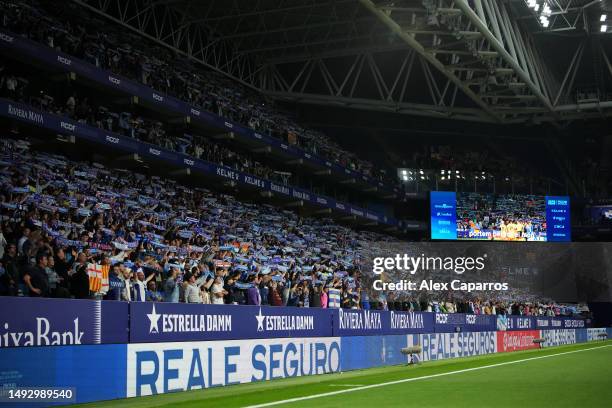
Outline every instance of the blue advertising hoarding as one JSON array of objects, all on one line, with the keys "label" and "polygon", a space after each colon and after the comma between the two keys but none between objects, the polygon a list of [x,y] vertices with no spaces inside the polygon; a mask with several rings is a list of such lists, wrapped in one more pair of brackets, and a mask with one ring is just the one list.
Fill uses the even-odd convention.
[{"label": "blue advertising hoarding", "polygon": [[128,343],[128,304],[124,302],[69,299],[49,299],[18,297],[0,297],[0,347],[46,346],[57,345],[73,345],[115,343]]},{"label": "blue advertising hoarding", "polygon": [[536,318],[531,316],[507,316],[507,330],[531,330],[536,329]]},{"label": "blue advertising hoarding", "polygon": [[401,349],[407,346],[407,335],[382,335],[380,336],[357,336],[343,337],[340,339],[341,349],[341,367],[343,371],[362,369],[392,365],[406,364],[409,358],[405,355],[401,354]]},{"label": "blue advertising hoarding", "polygon": [[130,304],[130,342],[137,343],[242,339],[297,337],[332,337],[332,329],[330,309],[314,308],[300,308],[257,306],[243,306],[173,303],[134,302]]},{"label": "blue advertising hoarding", "polygon": [[425,312],[388,311],[388,316],[389,326],[384,329],[385,334],[396,334],[419,333],[424,333],[434,329],[434,313]]},{"label": "blue advertising hoarding", "polygon": [[415,335],[408,335],[408,347],[419,345],[421,346],[421,353],[415,356],[421,361],[428,361],[481,355],[495,353],[497,352],[496,335],[495,331],[487,332],[442,333],[430,333]]},{"label": "blue advertising hoarding", "polygon": [[568,329],[583,329],[587,327],[586,323],[587,323],[585,319],[574,318],[566,317],[562,317],[564,318],[559,318],[562,320],[563,324],[563,328]]},{"label": "blue advertising hoarding", "polygon": [[573,329],[561,329],[557,330],[541,330],[542,338],[546,341],[541,345],[544,347],[552,347],[564,345],[575,344],[581,339],[585,339],[583,340],[586,341],[586,333],[582,336],[579,337],[577,334],[577,330]]},{"label": "blue advertising hoarding", "polygon": [[536,319],[536,329],[541,329],[545,330],[554,329],[559,329],[563,328],[563,317],[559,317],[537,316]]},{"label": "blue advertising hoarding", "polygon": [[[477,314],[394,311],[257,306],[105,301],[65,299],[48,299],[17,297],[0,297],[0,347],[37,346],[79,344],[167,342],[298,337],[358,336],[379,335],[396,335],[420,333],[465,332],[504,330],[564,329],[587,328],[585,319],[564,317],[503,316]],[[10,312],[20,310],[19,315]]]},{"label": "blue advertising hoarding", "polygon": [[446,332],[464,332],[487,331],[496,331],[496,316],[494,315],[453,313],[435,313],[434,318],[435,332],[439,333]]},{"label": "blue advertising hoarding", "polygon": [[384,334],[384,328],[389,327],[389,317],[387,313],[381,311],[367,310],[356,310],[334,309],[329,309],[333,311],[333,323],[334,335],[339,336],[358,336]]},{"label": "blue advertising hoarding", "polygon": [[434,321],[435,325],[435,332],[460,332],[462,327],[465,326],[466,319],[465,318],[465,314],[457,313],[435,313]]},{"label": "blue advertising hoarding", "polygon": [[496,315],[474,314],[465,314],[466,321],[462,331],[474,332],[479,331],[496,331]]},{"label": "blue advertising hoarding", "polygon": [[309,338],[294,337],[290,338],[161,343],[143,343],[127,345],[127,382],[125,390],[127,397],[150,395],[180,391],[184,391],[283,378],[338,372],[341,368],[341,350],[340,337]]},{"label": "blue advertising hoarding", "polygon": [[340,309],[330,309],[333,314],[333,336],[360,336],[415,333],[422,333],[434,330],[433,317],[433,313],[419,312],[385,311],[371,310]]}]

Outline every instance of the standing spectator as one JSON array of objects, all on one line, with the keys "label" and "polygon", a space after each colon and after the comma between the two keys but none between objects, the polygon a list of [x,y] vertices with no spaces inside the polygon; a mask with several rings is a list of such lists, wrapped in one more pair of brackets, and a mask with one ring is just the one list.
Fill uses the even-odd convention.
[{"label": "standing spectator", "polygon": [[206,286],[206,284],[204,284],[200,286],[200,292],[203,304],[211,304],[211,294]]},{"label": "standing spectator", "polygon": [[122,300],[122,294],[125,289],[125,283],[120,276],[121,272],[118,264],[114,264],[111,268],[109,275],[109,289],[105,297],[106,300],[114,300],[118,301]]},{"label": "standing spectator", "polygon": [[132,301],[146,301],[146,289],[148,284],[157,274],[153,273],[146,277],[142,268],[139,268],[136,273],[136,277],[133,282],[132,289]]},{"label": "standing spectator", "polygon": [[343,292],[342,297],[342,308],[351,309],[356,309],[358,304],[357,300],[356,299],[355,293],[353,293],[352,288],[348,288]]},{"label": "standing spectator", "polygon": [[18,82],[16,77],[12,75],[10,75],[6,80],[5,85],[7,92],[6,94],[8,98],[13,99],[17,99],[17,92]]},{"label": "standing spectator", "polygon": [[340,308],[340,289],[337,288],[332,286],[328,288],[327,292],[328,298],[328,307],[331,308]]},{"label": "standing spectator", "polygon": [[9,244],[2,260],[2,265],[5,271],[4,275],[0,278],[3,282],[4,291],[2,294],[10,296],[17,296],[18,292],[18,287],[20,280],[19,266],[17,254],[17,246],[14,244]]},{"label": "standing spectator", "polygon": [[310,308],[310,290],[306,280],[305,282],[304,280],[302,288],[302,292],[299,299],[299,306],[308,308],[309,306]]},{"label": "standing spectator", "polygon": [[30,230],[29,228],[24,228],[21,238],[18,240],[17,247],[19,256],[26,256],[27,254],[28,249],[29,245],[27,243],[29,242]]},{"label": "standing spectator", "polygon": [[280,295],[278,291],[278,284],[277,282],[272,280],[269,284],[269,291],[268,295],[269,299],[269,304],[273,306],[281,306],[283,305],[281,296]]},{"label": "standing spectator", "polygon": [[[87,264],[86,262],[82,264],[80,263],[74,265],[77,265],[74,273],[71,277],[71,291],[75,298],[80,299],[89,299],[89,278],[87,270]],[[84,256],[86,254],[80,254]]]},{"label": "standing spectator", "polygon": [[260,283],[258,288],[260,292],[261,305],[268,305],[269,303],[269,287],[265,283],[264,277],[260,277]]},{"label": "standing spectator", "polygon": [[172,266],[169,275],[164,284],[164,301],[172,303],[179,303],[179,298],[180,293],[179,286],[177,280],[180,271],[177,266]]},{"label": "standing spectator", "polygon": [[313,289],[311,293],[310,306],[313,307],[321,307],[321,287],[319,283],[318,283],[313,286]]},{"label": "standing spectator", "polygon": [[[72,276],[77,273],[79,269],[83,268],[87,269],[87,255],[83,252],[79,252],[76,258],[76,261],[72,266],[71,272],[69,272],[69,275]],[[76,253],[77,252],[73,251],[72,251],[73,257]]]},{"label": "standing spectator", "polygon": [[45,297],[49,295],[49,283],[46,271],[47,263],[47,255],[43,253],[36,255],[36,264],[27,270],[24,276],[24,282],[29,290],[29,295],[33,297]]},{"label": "standing spectator", "polygon": [[237,279],[233,276],[229,276],[226,280],[224,285],[224,289],[226,293],[224,297],[224,304],[238,304],[238,300],[236,294],[243,292],[235,289],[234,284]]},{"label": "standing spectator", "polygon": [[360,292],[361,296],[360,295],[361,301],[361,309],[365,310],[369,310],[370,308],[370,304],[369,297],[366,290],[362,289]]},{"label": "standing spectator", "polygon": [[74,93],[68,97],[66,104],[66,112],[69,117],[74,118],[76,103],[76,93]]},{"label": "standing spectator", "polygon": [[123,292],[120,298],[125,301],[131,301],[132,297],[132,285],[131,281],[132,273],[131,269],[127,267],[122,261],[118,263],[120,272],[119,277],[123,282]]},{"label": "standing spectator", "polygon": [[48,278],[49,286],[49,294],[53,297],[61,298],[65,298],[70,297],[68,291],[62,286],[63,278],[56,272],[55,267],[55,260],[53,256],[47,256],[47,265],[45,269]]},{"label": "standing spectator", "polygon": [[261,297],[260,292],[258,286],[259,282],[259,278],[255,275],[252,279],[250,283],[253,285],[247,289],[247,304],[250,305],[257,305],[257,306],[261,305]]},{"label": "standing spectator", "polygon": [[224,297],[229,294],[224,288],[223,284],[223,280],[222,276],[217,275],[215,278],[211,288],[212,298],[212,304],[224,304]]},{"label": "standing spectator", "polygon": [[193,273],[187,272],[184,277],[184,285],[185,289],[184,297],[186,303],[203,303],[200,290],[200,288],[205,278],[206,277],[201,277],[197,279]]},{"label": "standing spectator", "polygon": [[159,302],[163,301],[163,297],[159,291],[157,291],[156,286],[156,281],[152,280],[147,282],[147,289],[145,293],[145,295],[146,301],[150,301]]},{"label": "standing spectator", "polygon": [[68,262],[66,258],[66,254],[63,248],[59,248],[55,251],[54,262],[54,268],[56,272],[61,279],[59,284],[63,289],[69,290],[69,277],[68,272],[70,268],[70,262]]},{"label": "standing spectator", "polygon": [[327,287],[323,287],[320,293],[320,304],[322,308],[328,308],[328,289]]},{"label": "standing spectator", "polygon": [[298,306],[299,297],[300,291],[300,289],[297,284],[292,286],[291,287],[288,292],[288,296],[286,304],[286,306]]}]

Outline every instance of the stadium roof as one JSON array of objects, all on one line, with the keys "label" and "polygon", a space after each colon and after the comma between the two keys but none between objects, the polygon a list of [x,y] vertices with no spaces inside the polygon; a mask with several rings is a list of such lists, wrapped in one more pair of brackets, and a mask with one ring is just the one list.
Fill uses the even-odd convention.
[{"label": "stadium roof", "polygon": [[[212,0],[204,2],[192,0],[73,0],[183,54],[277,99],[444,118],[506,123],[562,121],[612,115],[612,19],[612,1],[587,0]],[[610,28],[604,33],[608,13]]]}]

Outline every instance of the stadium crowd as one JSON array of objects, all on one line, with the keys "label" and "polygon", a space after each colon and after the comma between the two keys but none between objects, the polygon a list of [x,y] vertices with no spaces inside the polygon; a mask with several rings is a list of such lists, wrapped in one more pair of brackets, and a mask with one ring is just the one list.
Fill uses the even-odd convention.
[{"label": "stadium crowd", "polygon": [[432,299],[430,294],[424,292],[409,299],[402,293],[390,292],[383,301],[382,307],[390,310],[423,311],[441,313],[471,313],[476,314],[499,315],[544,316],[575,316],[589,311],[586,305],[562,304],[549,300],[540,300],[525,293],[520,293],[516,290],[511,295],[489,300],[490,293],[481,293],[468,297],[461,293],[456,292],[447,294],[446,299],[443,295],[438,300]]},{"label": "stadium crowd", "polygon": [[0,260],[0,294],[14,296],[63,297],[118,300],[315,307],[370,308],[494,314],[555,315],[568,313],[564,307],[553,303],[481,301],[482,297],[441,301],[421,296],[415,301],[401,301],[392,297],[371,299],[362,284],[360,268],[360,249],[365,242],[394,240],[376,233],[355,231],[326,220],[298,217],[295,213],[264,205],[239,202],[230,196],[217,194],[202,188],[190,188],[168,179],[108,168],[99,163],[74,162],[63,156],[33,151],[25,140],[4,139],[0,164]]},{"label": "stadium crowd", "polygon": [[199,135],[182,132],[178,136],[175,129],[170,130],[161,121],[130,111],[113,111],[103,104],[94,102],[94,96],[82,89],[76,90],[70,87],[48,84],[42,90],[39,83],[33,84],[36,79],[19,72],[19,67],[7,65],[0,67],[0,96],[19,102],[25,103],[47,112],[68,117],[79,122],[181,153],[224,166],[262,178],[286,184],[291,178],[291,173],[277,171],[247,154],[238,152],[213,141],[209,138]]},{"label": "stadium crowd", "polygon": [[458,194],[457,209],[457,223],[458,233],[465,237],[480,237],[494,240],[525,241],[533,241],[544,240],[546,236],[546,209],[543,197],[528,195],[498,195],[478,193],[463,193]]},{"label": "stadium crowd", "polygon": [[[360,274],[355,264],[360,240],[384,238],[373,233],[359,233],[326,220],[302,218],[291,212],[264,205],[241,203],[226,195],[218,195],[201,188],[188,188],[171,180],[107,168],[98,163],[89,164],[70,161],[66,157],[30,151],[27,142],[4,140],[0,173],[2,182],[0,203],[2,217],[1,260],[1,292],[8,295],[47,296],[141,301],[148,300],[180,301],[201,303],[262,304],[314,307],[360,307]],[[108,274],[107,284],[98,278],[103,271]]]},{"label": "stadium crowd", "polygon": [[[239,203],[232,197],[178,184],[172,180],[107,168],[98,163],[75,162],[65,157],[32,151],[25,142],[3,141],[0,168],[0,295],[11,295],[226,304],[267,304],[277,306],[366,308],[481,314],[554,315],[574,314],[575,308],[550,302],[503,300],[484,300],[484,295],[461,299],[435,299],[423,296],[408,301],[392,298],[370,299],[362,283],[358,260],[362,241],[391,239],[370,232],[357,232],[325,220],[298,217],[295,213],[259,204]],[[302,127],[259,94],[214,72],[204,71],[187,61],[124,30],[107,26],[80,8],[54,9],[50,1],[0,1],[2,27],[191,103],[205,109],[389,183],[396,183],[386,172],[344,150],[321,133]],[[92,125],[271,180],[286,181],[273,169],[247,155],[236,152],[203,136],[171,133],[162,123],[134,112],[113,111],[88,96],[72,90],[68,96],[29,91],[27,78],[0,66],[0,95]],[[478,153],[440,149],[423,158],[416,157],[414,165],[448,169],[483,170],[483,164],[513,172],[518,166],[507,161],[473,156]],[[496,220],[483,218],[475,209],[467,210],[465,228],[485,229],[492,224],[501,231],[503,214]]]},{"label": "stadium crowd", "polygon": [[373,164],[358,157],[354,153],[344,150],[332,140],[320,132],[303,127],[260,94],[213,71],[203,71],[201,66],[195,66],[187,59],[174,54],[166,48],[155,45],[119,27],[109,30],[108,24],[72,4],[58,9],[52,1],[0,1],[2,27],[58,50],[85,60],[97,66],[138,81],[157,90],[191,103],[201,108],[297,146],[313,153],[318,154],[343,166],[393,185],[398,184],[395,175],[384,170],[375,168]]}]

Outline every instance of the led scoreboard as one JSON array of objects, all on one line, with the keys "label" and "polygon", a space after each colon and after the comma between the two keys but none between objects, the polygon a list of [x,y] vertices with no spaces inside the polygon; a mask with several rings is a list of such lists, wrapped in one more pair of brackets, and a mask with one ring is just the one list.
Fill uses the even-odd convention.
[{"label": "led scoreboard", "polygon": [[430,205],[431,239],[454,240],[489,240],[512,241],[567,242],[571,241],[570,206],[569,196],[501,195],[478,193],[430,192]]}]

